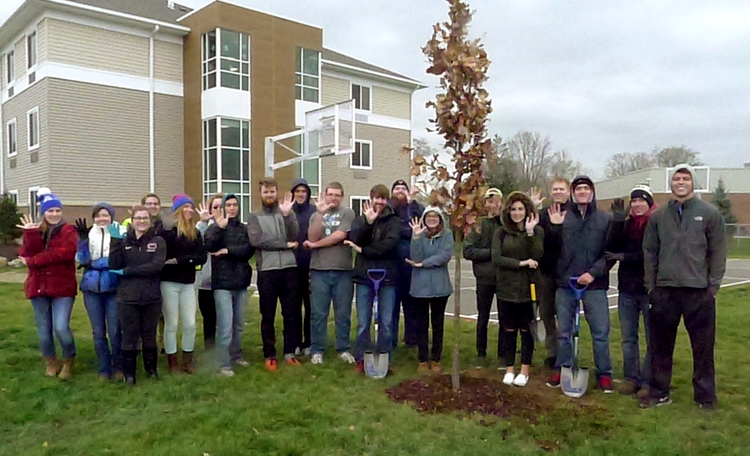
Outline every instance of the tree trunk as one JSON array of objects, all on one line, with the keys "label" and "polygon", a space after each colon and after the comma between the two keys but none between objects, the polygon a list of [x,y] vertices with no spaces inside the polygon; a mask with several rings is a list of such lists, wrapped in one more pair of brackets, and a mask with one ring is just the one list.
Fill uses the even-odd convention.
[{"label": "tree trunk", "polygon": [[454,289],[454,345],[452,353],[453,360],[451,374],[453,390],[460,391],[460,370],[459,349],[461,330],[460,318],[461,306],[461,264],[462,256],[460,252],[454,255],[455,261],[454,276],[455,280]]}]

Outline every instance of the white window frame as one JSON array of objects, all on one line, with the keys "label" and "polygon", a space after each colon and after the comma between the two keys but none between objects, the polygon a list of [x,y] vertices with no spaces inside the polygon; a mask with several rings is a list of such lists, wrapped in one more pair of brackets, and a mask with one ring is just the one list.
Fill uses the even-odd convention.
[{"label": "white window frame", "polygon": [[[41,186],[35,186],[33,187],[29,187],[27,191],[28,201],[27,208],[28,206],[28,212],[34,222],[38,221],[39,216],[36,205],[38,199],[38,195],[37,193]],[[34,200],[32,203],[32,193],[36,194]]]},{"label": "white window frame", "polygon": [[[295,78],[299,77],[299,83],[295,82],[295,98],[296,100],[305,101],[313,103],[320,103],[322,98],[321,92],[322,80],[322,53],[313,49],[298,47],[299,55],[301,66],[300,68],[295,68]],[[318,64],[317,75],[304,73],[304,55],[305,51],[313,52],[317,52],[318,58]],[[304,93],[305,89],[315,90],[317,94],[317,100],[304,100]],[[305,77],[316,78],[318,82],[317,87],[311,85],[307,85],[303,82]],[[296,95],[297,88],[301,89],[299,99]]]},{"label": "white window frame", "polygon": [[[33,108],[27,112],[27,142],[28,150],[30,151],[38,149],[40,146],[40,140],[41,136],[40,131],[40,127],[39,106]],[[32,144],[32,115],[34,115],[36,122],[36,144]]]},{"label": "white window frame", "polygon": [[[355,140],[355,151],[350,156],[350,169],[373,170],[373,142],[370,140]],[[369,166],[358,165],[354,165],[353,161],[354,155],[359,155],[360,163],[362,162],[361,158],[361,144],[367,144],[369,147]],[[360,150],[358,151],[356,150],[359,145]]]},{"label": "white window frame", "polygon": [[[17,156],[18,152],[18,140],[17,119],[13,118],[5,124],[5,134],[7,139],[6,143],[7,157],[9,158]],[[15,148],[11,147],[11,137],[9,129],[13,125],[13,135],[15,142]]]},{"label": "white window frame", "polygon": [[[220,63],[219,56],[219,29],[216,29],[208,31],[201,36],[201,63],[202,85],[202,90],[204,91],[219,87],[220,82],[219,67]],[[209,59],[208,56],[208,36],[210,33],[214,33],[214,41],[215,47],[214,56]],[[212,73],[215,79],[213,87],[208,87],[208,78]],[[213,71],[208,71],[208,62],[213,59],[214,67]]]},{"label": "white window frame", "polygon": [[7,193],[10,198],[15,201],[14,202],[18,208],[19,202],[19,193],[17,189],[13,189],[15,190],[9,190]]},{"label": "white window frame", "polygon": [[6,81],[8,86],[12,85],[15,81],[15,52],[12,48],[5,56],[6,76]]},{"label": "white window frame", "polygon": [[[33,29],[26,37],[26,52],[27,70],[31,71],[37,66],[38,62],[38,38],[37,31]],[[32,50],[31,41],[33,37],[33,48]],[[32,55],[33,57],[33,63],[32,60]]]},{"label": "white window frame", "polygon": [[[354,196],[350,196],[349,204],[349,208],[353,210],[355,214],[355,217],[358,217],[362,215],[361,210],[363,203],[367,201],[371,201],[369,196],[360,196],[352,195]],[[354,203],[354,201],[359,201],[360,206],[360,210],[358,214],[356,210],[355,211]]]},{"label": "white window frame", "polygon": [[[252,54],[251,37],[249,34],[229,29],[222,29],[216,28],[217,42],[217,50],[216,55],[217,63],[216,74],[217,80],[216,87],[226,88],[232,90],[239,90],[249,92],[251,83],[251,60]],[[240,54],[238,58],[222,56],[221,45],[222,41],[221,36],[224,32],[230,32],[239,34],[239,41],[238,45]],[[240,84],[239,88],[230,87],[222,85],[222,73],[231,74],[235,74],[239,76]],[[234,72],[222,69],[222,65],[223,61],[233,62],[238,64],[238,71]],[[243,37],[247,37],[247,60],[242,60],[242,51]],[[243,77],[247,77],[247,89],[242,88]],[[244,72],[242,66],[247,64],[248,71]]]},{"label": "white window frame", "polygon": [[[356,82],[350,82],[350,98],[355,100],[355,109],[358,111],[368,112],[372,112],[372,85],[364,84]],[[368,88],[368,108],[361,108],[362,93],[362,88]],[[355,85],[359,88],[358,96],[355,96]],[[357,106],[359,103],[360,107]]]}]

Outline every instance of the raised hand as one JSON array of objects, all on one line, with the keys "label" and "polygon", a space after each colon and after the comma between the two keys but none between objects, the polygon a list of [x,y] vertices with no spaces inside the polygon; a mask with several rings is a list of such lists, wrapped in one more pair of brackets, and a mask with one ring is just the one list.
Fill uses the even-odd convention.
[{"label": "raised hand", "polygon": [[368,224],[373,224],[379,214],[377,210],[373,206],[370,201],[364,201],[362,209],[362,213],[365,217]]},{"label": "raised hand", "polygon": [[611,205],[612,212],[614,221],[625,221],[627,217],[628,211],[625,206],[625,201],[621,198],[616,198]]},{"label": "raised hand", "polygon": [[291,192],[287,192],[284,197],[284,200],[279,204],[279,208],[283,216],[288,216],[293,208],[293,196]]},{"label": "raised hand", "polygon": [[211,213],[208,206],[204,203],[200,203],[198,207],[198,213],[201,221],[205,222],[209,221],[211,217]]},{"label": "raised hand", "polygon": [[552,205],[548,208],[548,214],[550,218],[550,223],[557,225],[561,224],[564,222],[566,211],[561,209],[560,205],[556,203]]},{"label": "raised hand", "polygon": [[345,240],[343,243],[348,246],[355,250],[357,253],[361,253],[363,249],[351,241],[349,240]]},{"label": "raised hand", "polygon": [[111,238],[116,239],[124,239],[124,234],[119,224],[115,222],[115,223],[110,224],[108,227],[108,231],[110,235]]},{"label": "raised hand", "polygon": [[541,208],[543,203],[546,198],[541,196],[541,190],[537,187],[531,187],[529,195],[531,200],[534,206],[538,208]]},{"label": "raised hand", "polygon": [[80,239],[88,239],[89,229],[87,225],[86,219],[82,218],[80,218],[75,221],[75,224],[76,230]]},{"label": "raised hand", "polygon": [[419,194],[420,190],[419,189],[415,184],[408,193],[407,191],[407,203],[410,203],[415,195]]},{"label": "raised hand", "polygon": [[538,225],[539,221],[539,215],[535,213],[529,215],[526,219],[525,224],[525,229],[528,234],[533,234],[534,232],[535,227]]},{"label": "raised hand", "polygon": [[325,214],[328,210],[330,210],[333,205],[325,201],[325,199],[319,197],[316,201],[315,205],[316,207],[317,212],[321,214]]},{"label": "raised hand", "polygon": [[32,217],[28,214],[24,214],[20,219],[20,224],[17,224],[16,227],[25,230],[34,230],[40,228],[40,222],[34,222]]},{"label": "raised hand", "polygon": [[216,225],[223,229],[227,227],[228,221],[224,208],[213,209],[213,215],[214,221]]},{"label": "raised hand", "polygon": [[423,225],[418,217],[413,217],[410,223],[410,226],[412,230],[412,237],[417,238],[426,230],[426,226]]}]

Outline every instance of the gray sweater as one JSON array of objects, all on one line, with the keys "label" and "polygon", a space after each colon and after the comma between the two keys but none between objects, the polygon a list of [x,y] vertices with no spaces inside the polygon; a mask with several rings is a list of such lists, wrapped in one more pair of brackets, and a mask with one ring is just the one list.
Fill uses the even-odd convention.
[{"label": "gray sweater", "polygon": [[251,245],[256,248],[256,268],[258,272],[296,267],[297,265],[293,250],[288,247],[287,243],[296,241],[299,229],[295,213],[293,211],[285,217],[277,207],[269,208],[265,206],[250,214],[248,221],[248,232]]}]

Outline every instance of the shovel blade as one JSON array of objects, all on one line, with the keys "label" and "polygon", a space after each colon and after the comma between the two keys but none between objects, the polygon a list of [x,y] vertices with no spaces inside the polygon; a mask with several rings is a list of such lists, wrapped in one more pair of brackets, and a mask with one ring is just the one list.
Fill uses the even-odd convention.
[{"label": "shovel blade", "polygon": [[579,398],[583,396],[587,389],[589,378],[589,368],[581,368],[575,369],[567,367],[563,367],[561,370],[561,387],[565,395],[574,398]]},{"label": "shovel blade", "polygon": [[538,318],[531,322],[530,328],[532,335],[537,343],[542,344],[546,342],[546,330],[543,321],[539,318]]},{"label": "shovel blade", "polygon": [[364,355],[364,362],[365,374],[370,377],[378,379],[381,379],[387,376],[389,365],[389,356],[387,353],[383,354],[378,354],[370,352],[366,352]]}]

